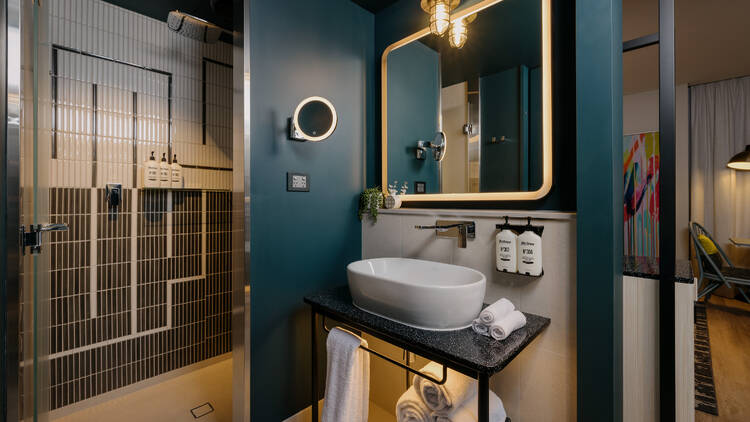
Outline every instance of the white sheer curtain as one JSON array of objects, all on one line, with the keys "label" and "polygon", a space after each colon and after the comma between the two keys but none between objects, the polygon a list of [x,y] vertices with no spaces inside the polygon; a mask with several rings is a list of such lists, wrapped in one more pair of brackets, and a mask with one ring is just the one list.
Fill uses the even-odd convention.
[{"label": "white sheer curtain", "polygon": [[690,87],[691,151],[691,218],[705,226],[713,235],[737,265],[750,266],[750,250],[730,247],[729,237],[750,238],[750,172],[730,170],[726,165],[732,156],[741,151],[750,143],[750,77],[746,77]]}]

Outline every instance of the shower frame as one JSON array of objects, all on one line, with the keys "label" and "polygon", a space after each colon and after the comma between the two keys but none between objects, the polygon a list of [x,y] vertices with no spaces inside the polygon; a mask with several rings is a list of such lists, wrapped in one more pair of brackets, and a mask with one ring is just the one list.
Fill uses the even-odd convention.
[{"label": "shower frame", "polygon": [[[0,144],[0,235],[4,241],[0,243],[0,377],[0,420],[19,421],[22,413],[20,370],[23,346],[20,341],[22,274],[24,274],[19,233],[24,207],[23,193],[22,176],[29,171],[30,164],[24,164],[23,141],[21,123],[22,74],[32,72],[22,67],[22,39],[36,37],[36,22],[32,22],[29,11],[48,6],[38,1],[23,3],[19,0],[5,0],[0,7],[0,17],[5,23],[0,30],[0,61],[0,86],[5,100],[0,107],[4,136]],[[244,111],[249,105],[248,87],[244,77],[249,67],[249,52],[243,49],[243,45],[249,45],[249,21],[240,18],[234,27],[233,62],[225,65],[232,67],[232,135],[234,170],[232,176],[232,255],[231,324],[232,328],[231,351],[233,358],[232,388],[233,394],[233,420],[249,420],[249,280],[246,264],[248,257],[244,227],[249,222],[245,210],[249,205],[246,200],[246,188],[249,184],[248,166],[243,161],[249,158],[248,126]],[[172,157],[172,75],[167,72],[117,60],[58,45],[46,45],[50,67],[54,66],[54,56],[61,50],[115,62],[163,74],[168,77],[169,128],[168,143],[170,162]],[[235,3],[235,16],[248,17],[249,1]],[[223,171],[230,169],[186,164],[187,168]],[[47,420],[48,414],[42,403],[37,420]],[[55,107],[57,101],[50,101],[50,107]],[[53,81],[50,94],[55,93]],[[27,273],[26,284],[31,280]],[[56,72],[50,74],[54,81]],[[30,215],[23,222],[29,223]]]}]

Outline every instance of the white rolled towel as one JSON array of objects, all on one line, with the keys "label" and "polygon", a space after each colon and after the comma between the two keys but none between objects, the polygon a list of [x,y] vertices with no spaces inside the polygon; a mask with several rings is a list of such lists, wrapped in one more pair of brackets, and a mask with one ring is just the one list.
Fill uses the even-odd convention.
[{"label": "white rolled towel", "polygon": [[503,318],[515,309],[515,307],[512,302],[505,298],[500,299],[480,312],[479,318],[481,322],[487,325],[491,325],[493,322],[498,321]]},{"label": "white rolled towel", "polygon": [[510,313],[502,319],[492,324],[489,329],[491,337],[496,340],[504,340],[514,331],[523,327],[526,323],[526,316],[521,312],[516,310]]},{"label": "white rolled towel", "polygon": [[488,336],[489,336],[489,326],[485,324],[478,318],[472,321],[472,329],[477,333],[481,335]]},{"label": "white rolled towel", "polygon": [[[448,411],[452,410],[477,392],[477,385],[476,381],[451,369],[448,369],[446,382],[442,385],[436,384],[418,375],[414,375],[413,385],[428,408],[433,411]],[[429,375],[438,380],[442,379],[442,365],[434,362],[431,362],[421,369],[421,372]]]},{"label": "white rolled towel", "polygon": [[[436,411],[432,413],[432,418],[433,422],[476,422],[478,419],[478,397],[476,393],[472,397],[465,401],[458,407],[450,412],[440,411]],[[507,417],[502,401],[494,392],[490,391],[489,394],[490,413],[489,422],[505,422]]]},{"label": "white rolled towel", "polygon": [[396,407],[397,422],[433,422],[431,418],[431,411],[425,404],[413,386],[412,386],[399,398]]}]

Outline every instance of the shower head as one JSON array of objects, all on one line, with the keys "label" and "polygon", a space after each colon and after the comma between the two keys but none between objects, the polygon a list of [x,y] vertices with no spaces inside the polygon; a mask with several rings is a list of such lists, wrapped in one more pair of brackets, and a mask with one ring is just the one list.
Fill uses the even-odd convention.
[{"label": "shower head", "polygon": [[208,43],[216,43],[223,32],[230,34],[230,32],[218,26],[200,18],[175,10],[169,12],[167,24],[170,29],[186,37]]}]

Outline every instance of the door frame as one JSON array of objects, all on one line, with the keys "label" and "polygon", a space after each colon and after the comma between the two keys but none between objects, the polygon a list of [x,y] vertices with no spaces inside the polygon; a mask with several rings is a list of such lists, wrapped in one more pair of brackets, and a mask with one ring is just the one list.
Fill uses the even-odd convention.
[{"label": "door frame", "polygon": [[5,0],[0,7],[0,18],[4,22],[0,29],[0,62],[0,80],[0,96],[6,99],[0,106],[0,116],[6,116],[2,121],[3,141],[0,150],[0,240],[0,278],[3,282],[0,286],[0,352],[2,356],[0,364],[0,419],[8,421],[19,420],[19,374],[20,356],[19,352],[20,266],[20,238],[17,234],[19,230],[20,218],[20,62],[21,55],[20,20],[20,0]]}]

